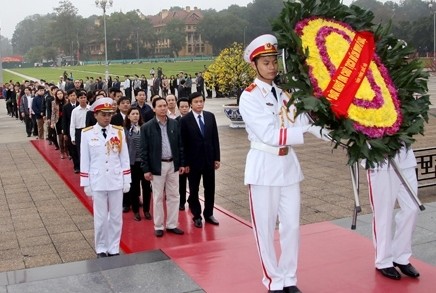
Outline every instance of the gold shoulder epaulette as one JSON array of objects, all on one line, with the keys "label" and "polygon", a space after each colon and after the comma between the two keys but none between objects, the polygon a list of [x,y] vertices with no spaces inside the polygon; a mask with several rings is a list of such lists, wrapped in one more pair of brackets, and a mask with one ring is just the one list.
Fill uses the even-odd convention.
[{"label": "gold shoulder epaulette", "polygon": [[251,83],[245,90],[246,91],[251,92],[257,85],[255,83]]},{"label": "gold shoulder epaulette", "polygon": [[123,130],[123,127],[121,126],[116,125],[112,125],[112,127],[119,130]]},{"label": "gold shoulder epaulette", "polygon": [[82,128],[82,132],[85,132],[89,130],[93,129],[93,126],[88,126],[90,127],[87,127],[83,129]]}]

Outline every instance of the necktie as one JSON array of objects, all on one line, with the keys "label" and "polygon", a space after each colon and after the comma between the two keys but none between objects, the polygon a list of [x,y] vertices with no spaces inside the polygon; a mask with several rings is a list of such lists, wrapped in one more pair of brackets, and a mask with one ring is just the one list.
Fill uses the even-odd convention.
[{"label": "necktie", "polygon": [[107,137],[106,130],[105,128],[102,128],[102,132],[105,139]]},{"label": "necktie", "polygon": [[277,100],[277,96],[276,91],[274,87],[272,87],[271,91],[273,94],[276,100]]},{"label": "necktie", "polygon": [[200,128],[201,133],[204,137],[205,126],[201,118],[203,117],[200,115],[198,115],[198,117]]}]

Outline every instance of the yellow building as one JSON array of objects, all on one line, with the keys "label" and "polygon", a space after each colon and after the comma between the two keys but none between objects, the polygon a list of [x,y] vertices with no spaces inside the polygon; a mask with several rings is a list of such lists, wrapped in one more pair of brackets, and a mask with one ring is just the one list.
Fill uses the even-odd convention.
[{"label": "yellow building", "polygon": [[[154,29],[156,34],[159,35],[168,23],[176,19],[184,23],[185,40],[186,40],[184,47],[178,52],[179,57],[198,56],[208,56],[212,55],[212,46],[203,39],[201,35],[197,31],[197,26],[203,17],[203,15],[200,10],[195,6],[192,10],[188,5],[185,9],[175,10],[170,10],[164,9],[159,14],[152,16],[147,16]],[[167,39],[163,40],[162,39],[157,41],[154,52],[157,56],[167,52],[171,42]]]}]

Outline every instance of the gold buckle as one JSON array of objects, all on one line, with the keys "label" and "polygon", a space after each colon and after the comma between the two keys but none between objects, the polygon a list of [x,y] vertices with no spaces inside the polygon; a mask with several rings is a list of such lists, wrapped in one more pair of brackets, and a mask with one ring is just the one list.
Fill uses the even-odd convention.
[{"label": "gold buckle", "polygon": [[279,150],[278,155],[280,156],[284,156],[288,155],[289,148],[287,147],[283,147],[279,148]]}]

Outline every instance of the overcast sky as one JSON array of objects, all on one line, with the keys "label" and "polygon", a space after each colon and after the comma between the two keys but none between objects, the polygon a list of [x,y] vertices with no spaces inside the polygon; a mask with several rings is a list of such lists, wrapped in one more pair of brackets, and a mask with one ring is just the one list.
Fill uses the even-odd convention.
[{"label": "overcast sky", "polygon": [[[185,8],[186,6],[197,7],[200,9],[214,9],[218,11],[225,9],[234,4],[245,7],[248,3],[252,3],[254,0],[113,0],[113,6],[106,11],[110,14],[115,11],[127,12],[138,8],[144,15],[154,15],[158,13],[163,9],[169,9],[170,7],[177,6]],[[3,9],[0,14],[0,21],[1,35],[11,39],[16,25],[27,16],[35,14],[39,14],[43,15],[53,12],[53,8],[59,6],[59,0],[1,0]],[[70,0],[78,10],[78,14],[86,18],[94,14],[102,14],[101,8],[97,8],[95,4],[95,0]],[[353,0],[343,0],[344,4],[350,4]],[[387,1],[381,0],[382,3]],[[393,1],[398,3],[398,0]]]}]

